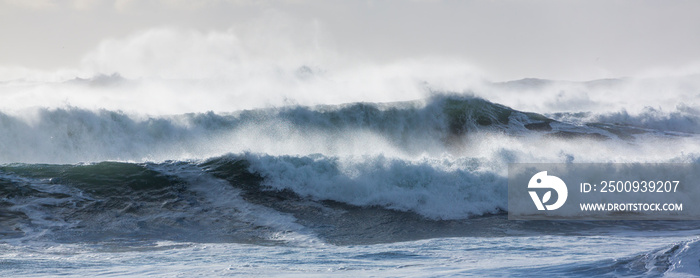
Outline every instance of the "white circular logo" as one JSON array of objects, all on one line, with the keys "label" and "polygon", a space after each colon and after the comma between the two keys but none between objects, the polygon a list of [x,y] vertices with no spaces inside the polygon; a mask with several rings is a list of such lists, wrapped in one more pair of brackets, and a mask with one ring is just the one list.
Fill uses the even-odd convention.
[{"label": "white circular logo", "polygon": [[550,190],[543,194],[541,200],[535,191],[528,191],[538,210],[555,210],[563,206],[568,196],[568,191],[565,183],[559,178],[555,176],[548,176],[546,171],[541,171],[533,176],[528,183],[528,188],[534,189],[535,188],[540,188],[552,189],[557,192],[557,200],[553,204],[543,205],[550,200],[552,191]]}]

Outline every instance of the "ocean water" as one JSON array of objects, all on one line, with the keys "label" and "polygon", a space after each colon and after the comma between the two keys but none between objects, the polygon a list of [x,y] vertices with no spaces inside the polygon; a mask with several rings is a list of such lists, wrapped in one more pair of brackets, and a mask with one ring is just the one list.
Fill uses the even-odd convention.
[{"label": "ocean water", "polygon": [[[5,101],[0,107],[0,277],[85,276],[154,276],[158,277],[227,276],[407,276],[430,277],[459,276],[695,276],[700,275],[700,221],[508,221],[507,170],[509,163],[650,162],[698,163],[700,152],[700,110],[696,109],[697,78],[675,79],[606,80],[584,83],[529,80],[476,85],[473,91],[452,92],[426,88],[423,97],[390,101],[331,101],[293,100],[277,105],[229,96],[202,94],[202,98],[213,98],[218,109],[209,111],[196,103],[186,106],[191,92],[170,91],[160,85],[206,89],[200,81],[132,80],[116,75],[56,82],[17,80],[1,83]],[[128,101],[151,89],[170,111],[148,110],[154,100]],[[690,96],[680,101],[667,101],[668,96]]]}]

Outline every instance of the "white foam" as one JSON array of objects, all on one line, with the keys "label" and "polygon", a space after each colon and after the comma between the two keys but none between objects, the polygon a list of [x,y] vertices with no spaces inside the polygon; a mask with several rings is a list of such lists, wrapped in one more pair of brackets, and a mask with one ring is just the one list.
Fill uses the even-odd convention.
[{"label": "white foam", "polygon": [[333,200],[360,206],[370,206],[375,205],[405,211],[413,211],[430,218],[441,219],[456,219],[506,209],[506,184],[504,178],[487,171],[481,171],[475,161],[468,159],[437,159],[403,160],[381,156],[345,157],[328,157],[320,156],[302,157],[288,156],[276,157],[264,155],[247,154],[245,158],[251,163],[250,169],[266,178],[262,184],[278,190],[290,189],[301,195],[324,200]]},{"label": "white foam", "polygon": [[[700,256],[700,241],[696,238],[682,243],[681,242],[679,249],[672,253],[669,258],[665,258],[670,265],[669,269],[664,274],[664,276],[671,277],[695,277],[700,276],[700,267],[698,264],[698,259]],[[653,254],[657,256],[659,254]]]}]

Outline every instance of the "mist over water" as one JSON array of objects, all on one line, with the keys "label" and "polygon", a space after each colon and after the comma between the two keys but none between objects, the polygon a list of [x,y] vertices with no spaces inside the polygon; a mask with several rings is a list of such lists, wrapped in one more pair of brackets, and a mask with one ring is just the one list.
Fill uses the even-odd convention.
[{"label": "mist over water", "polygon": [[[332,52],[320,35],[298,31],[292,36],[279,36],[234,29],[204,32],[190,29],[156,28],[104,41],[84,57],[79,68],[45,72],[10,67],[0,69],[0,221],[0,249],[23,258],[27,250],[16,250],[29,241],[66,247],[71,255],[124,251],[107,244],[95,250],[83,248],[84,242],[130,243],[147,253],[173,249],[186,255],[205,245],[214,254],[228,253],[218,243],[250,245],[251,256],[281,258],[301,252],[306,263],[324,266],[314,248],[330,248],[337,259],[351,254],[358,261],[387,262],[388,267],[370,263],[351,266],[351,270],[407,267],[432,276],[430,268],[409,266],[424,259],[450,257],[443,273],[459,276],[462,262],[533,248],[523,235],[552,234],[556,236],[531,240],[565,253],[586,246],[596,245],[557,262],[558,253],[545,253],[556,273],[651,275],[685,267],[692,274],[696,267],[683,264],[681,259],[695,256],[697,241],[688,239],[698,225],[650,224],[656,231],[679,230],[672,244],[635,225],[615,224],[565,223],[561,225],[513,223],[502,218],[507,208],[507,163],[654,162],[697,163],[700,156],[700,71],[695,69],[581,82],[530,78],[499,82],[466,61],[435,56],[379,62],[356,59],[352,54]],[[600,242],[621,246],[629,243],[632,230],[645,243],[623,255],[622,264],[609,261],[596,253],[615,254]],[[487,267],[477,270],[487,274],[522,274],[521,267],[533,263],[512,258],[509,270]],[[396,249],[419,249],[429,246],[433,251],[413,256]],[[333,245],[363,244],[364,251],[347,250]],[[473,250],[453,250],[458,244],[481,246]],[[290,254],[275,254],[269,246],[282,246]],[[28,274],[20,267],[9,267],[9,273]],[[458,258],[451,255],[461,251],[472,255]],[[601,230],[603,239],[591,238]]]},{"label": "mist over water", "polygon": [[[492,205],[446,212],[435,207],[421,210],[423,200],[409,205],[382,200],[381,194],[396,195],[405,182],[421,184],[427,191],[485,175],[504,177],[508,162],[696,162],[699,151],[700,108],[696,98],[700,90],[700,74],[693,70],[656,72],[642,76],[575,82],[531,78],[504,82],[489,80],[488,74],[460,60],[434,56],[378,62],[356,59],[351,54],[336,52],[318,29],[304,28],[291,32],[290,26],[301,26],[289,20],[290,25],[273,25],[254,30],[243,28],[204,32],[193,29],[159,28],[144,30],[125,37],[107,39],[83,57],[80,68],[49,72],[4,68],[2,72],[0,115],[0,163],[95,163],[103,161],[146,162],[187,161],[196,162],[228,155],[240,156],[250,163],[250,170],[266,178],[265,185],[279,190],[289,189],[302,195],[360,205],[378,205],[406,211],[423,211],[422,215],[434,218],[463,218],[504,209],[504,196],[495,197]],[[368,194],[348,199],[338,191],[353,186]],[[392,185],[383,193],[373,192],[386,183]],[[494,187],[503,187],[503,181],[496,179]],[[483,181],[463,182],[476,185]]]},{"label": "mist over water", "polygon": [[676,113],[696,115],[700,70],[692,67],[681,70],[656,70],[642,75],[581,82],[557,81],[533,78],[506,82],[490,79],[489,74],[465,61],[448,57],[432,56],[399,59],[381,62],[358,59],[351,54],[334,51],[332,43],[323,41],[324,36],[297,22],[290,22],[289,26],[297,26],[301,30],[284,35],[289,27],[268,27],[261,30],[234,29],[204,32],[192,29],[162,28],[144,30],[125,37],[105,40],[82,58],[81,67],[50,72],[8,67],[0,71],[3,91],[2,110],[15,110],[31,107],[71,107],[117,110],[150,115],[175,114],[212,111],[225,112],[274,106],[333,104],[360,102],[387,102],[423,99],[435,93],[449,93],[470,94],[520,110],[542,113],[567,112],[592,112],[596,114],[627,113],[634,117],[651,109],[665,115]]},{"label": "mist over water", "polygon": [[[302,29],[291,36],[272,36],[286,27],[269,28],[258,34],[247,29],[203,32],[191,29],[160,28],[141,31],[126,37],[106,40],[83,58],[82,68],[42,74],[28,74],[26,69],[13,75],[6,68],[0,84],[3,94],[0,110],[5,128],[13,131],[2,134],[6,150],[0,157],[3,162],[83,162],[109,160],[156,161],[171,159],[202,159],[231,152],[247,151],[280,154],[345,154],[430,155],[478,153],[484,148],[473,148],[487,137],[504,137],[497,135],[476,135],[462,146],[444,148],[446,118],[439,109],[421,108],[426,105],[440,106],[438,99],[448,96],[459,98],[480,98],[521,111],[538,113],[555,120],[578,126],[594,123],[614,124],[661,131],[694,134],[700,131],[700,108],[696,100],[700,85],[697,71],[656,72],[645,76],[577,82],[528,79],[504,82],[489,81],[488,74],[470,66],[467,62],[440,57],[415,58],[380,63],[357,60],[350,55],[334,52],[319,34]],[[404,131],[381,131],[360,125],[335,131],[317,130],[318,126],[302,127],[304,119],[313,125],[322,110],[344,109],[317,105],[348,105],[361,102],[387,104],[376,108],[406,110],[402,116],[413,122],[396,119],[380,124]],[[424,152],[416,149],[420,142],[406,147],[396,140],[396,132],[403,132],[408,141],[426,140]],[[405,108],[391,102],[412,101],[418,114],[413,115]],[[641,157],[633,151],[623,151],[612,157]],[[420,133],[411,129],[443,132],[442,136]],[[356,119],[362,110],[338,116]],[[506,136],[485,147],[492,149],[501,141],[513,140]],[[679,151],[661,158],[670,159],[681,155]],[[246,109],[253,119],[239,116]],[[373,142],[371,149],[358,147]],[[683,148],[685,156],[695,150]],[[658,155],[646,152],[652,160]],[[604,155],[601,160],[616,160]]]},{"label": "mist over water", "polygon": [[[2,82],[3,101],[0,105],[0,163],[95,163],[103,161],[146,162],[188,161],[195,162],[234,154],[251,164],[249,170],[264,177],[263,185],[278,190],[288,190],[320,200],[332,200],[359,206],[377,205],[403,211],[413,211],[430,218],[457,219],[505,210],[503,190],[508,162],[695,162],[700,152],[697,135],[700,130],[700,111],[696,102],[700,80],[693,71],[580,82],[537,79],[532,78],[503,82],[490,81],[487,74],[461,61],[437,56],[379,63],[365,62],[324,48],[313,34],[301,34],[306,40],[288,36],[267,36],[234,30],[202,32],[190,29],[158,28],[139,32],[126,37],[106,40],[83,58],[81,69],[31,75]],[[455,191],[471,192],[471,203],[463,207],[459,198],[446,201]]]}]

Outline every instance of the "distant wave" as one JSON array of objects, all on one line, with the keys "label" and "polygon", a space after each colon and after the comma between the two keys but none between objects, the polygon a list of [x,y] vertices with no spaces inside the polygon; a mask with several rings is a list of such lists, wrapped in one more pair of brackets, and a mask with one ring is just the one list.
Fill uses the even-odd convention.
[{"label": "distant wave", "polygon": [[[632,121],[630,117],[598,116],[598,122],[578,122],[560,116],[558,121],[539,114],[519,111],[478,98],[460,96],[440,95],[421,101],[382,104],[356,103],[343,105],[306,107],[302,106],[250,110],[228,113],[193,113],[158,117],[131,114],[120,111],[98,110],[94,111],[78,108],[37,109],[18,114],[0,113],[0,163],[23,162],[75,163],[111,160],[124,161],[160,161],[174,159],[204,159],[225,154],[247,151],[274,154],[301,154],[320,153],[333,155],[351,153],[394,154],[399,153],[409,155],[431,154],[439,156],[444,153],[461,154],[475,146],[476,134],[501,135],[514,138],[536,136],[544,138],[558,139],[629,140],[644,134],[659,133],[675,129],[666,127],[682,120],[649,114],[645,116],[646,121],[637,121],[635,125],[619,122],[618,117]],[[683,118],[682,126],[677,130],[691,133],[697,129],[693,118]]]}]

